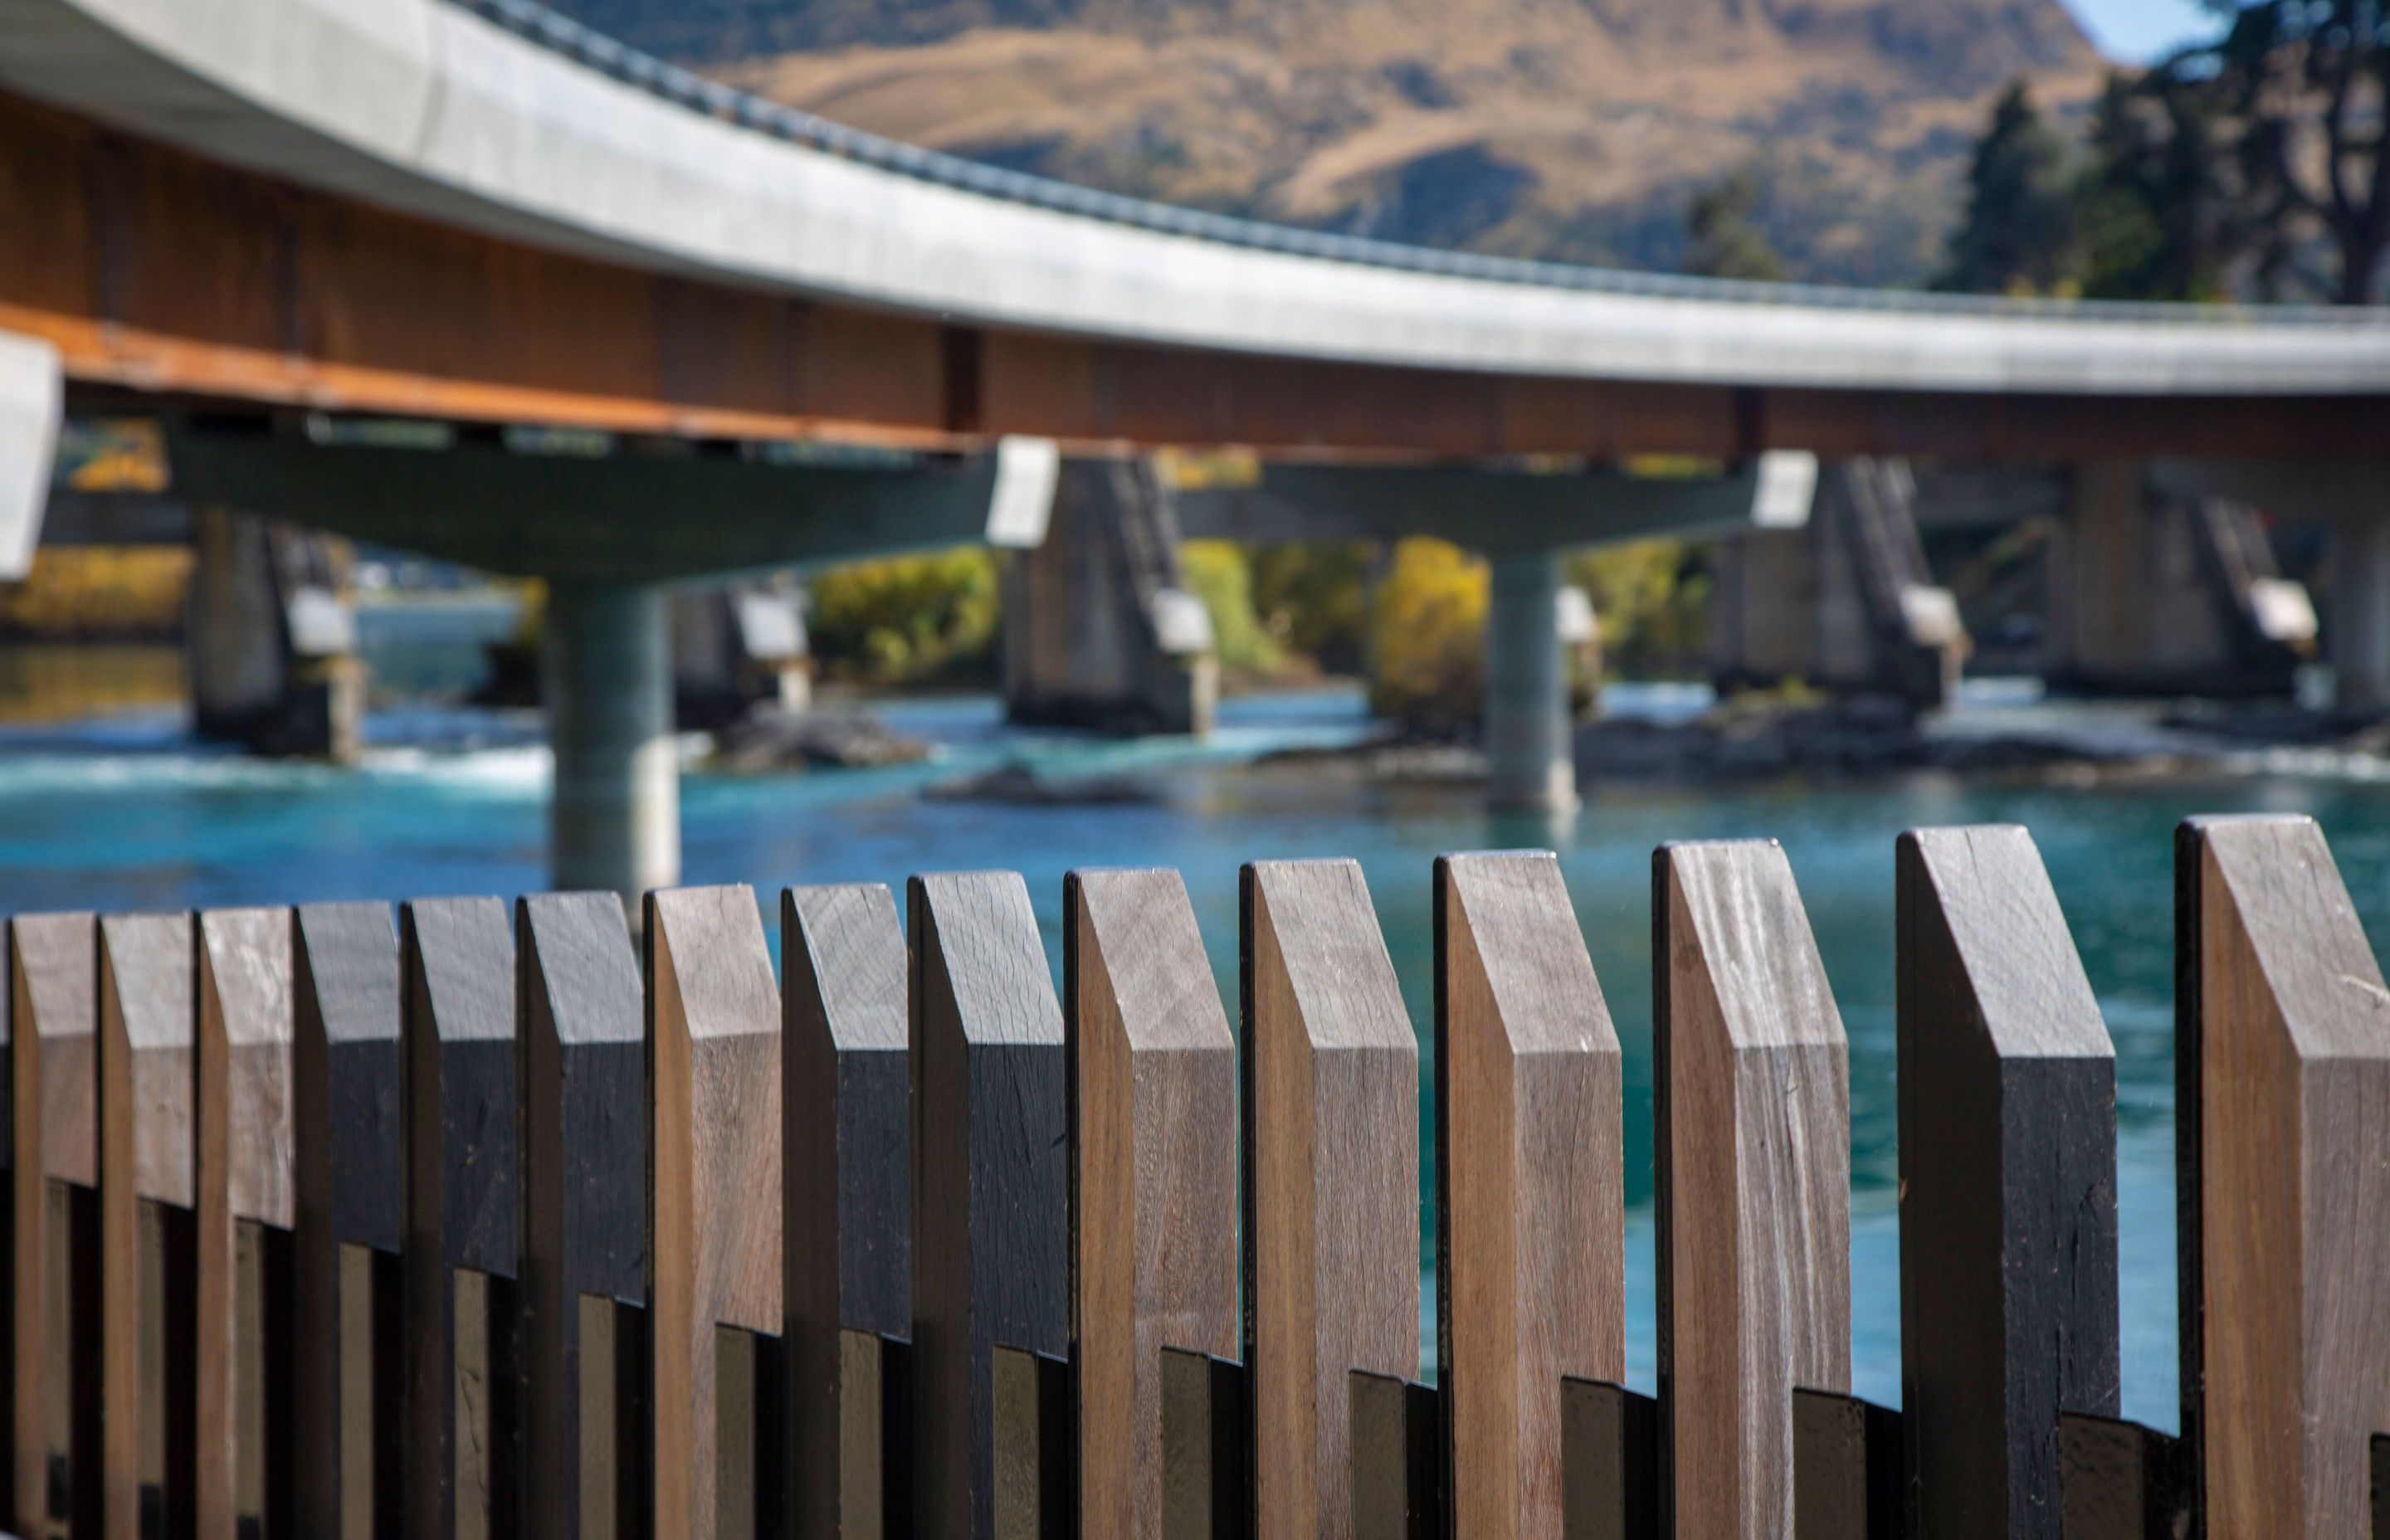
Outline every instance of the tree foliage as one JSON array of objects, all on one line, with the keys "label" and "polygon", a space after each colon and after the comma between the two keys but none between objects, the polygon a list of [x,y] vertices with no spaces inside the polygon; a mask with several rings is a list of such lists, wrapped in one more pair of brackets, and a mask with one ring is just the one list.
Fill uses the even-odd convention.
[{"label": "tree foliage", "polygon": [[880,686],[917,685],[983,670],[992,662],[1000,610],[997,559],[985,549],[965,547],[936,554],[851,563],[828,570],[812,581],[811,643],[816,656],[833,674]]},{"label": "tree foliage", "polygon": [[1758,224],[1764,191],[1756,173],[1747,169],[1727,175],[1694,193],[1688,213],[1689,244],[1683,270],[1693,276],[1762,282],[1782,281],[1787,276],[1785,264]]},{"label": "tree foliage", "polygon": [[1947,266],[1936,287],[1972,292],[2044,294],[2062,291],[2075,275],[2078,259],[2075,157],[2064,136],[2037,108],[2024,81],[2011,83],[1997,101],[1989,126],[1975,148],[1967,176],[1967,201],[1961,223],[1952,237]]}]

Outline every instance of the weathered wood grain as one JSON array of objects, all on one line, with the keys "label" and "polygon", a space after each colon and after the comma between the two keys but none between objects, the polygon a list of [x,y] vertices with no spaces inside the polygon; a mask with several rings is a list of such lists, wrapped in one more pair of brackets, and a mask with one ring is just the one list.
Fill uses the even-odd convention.
[{"label": "weathered wood grain", "polygon": [[[248,1390],[264,1395],[287,1381],[286,1337],[277,1330],[271,1344],[260,1341],[253,1299],[245,1332],[238,1261],[238,1227],[247,1222],[288,1232],[295,1213],[291,1184],[290,1064],[293,1033],[290,915],[282,909],[202,911],[196,930],[198,1007],[195,1048],[197,1395],[210,1415],[200,1418],[195,1472],[195,1518],[199,1540],[235,1540],[244,1516],[276,1534],[292,1521],[287,1499],[289,1448],[265,1438],[270,1420],[288,1409],[253,1404]],[[258,1466],[261,1507],[243,1509],[243,1456]],[[256,1246],[251,1284],[266,1287],[263,1269],[282,1260],[282,1247]],[[264,1354],[255,1377],[240,1374],[242,1352]]]},{"label": "weathered wood grain", "polygon": [[1773,841],[1667,845],[1654,854],[1655,1160],[1660,1380],[1669,1466],[1662,1485],[1677,1534],[1784,1540],[1794,1533],[1792,1391],[1799,1388],[1848,1392],[1850,1367],[1847,1061],[1844,1035],[1788,864]]},{"label": "weathered wood grain", "polygon": [[415,901],[401,906],[405,1148],[405,1529],[413,1540],[512,1534],[516,1521],[513,1280],[517,1266],[518,1188],[516,994],[514,944],[506,906],[494,897]]},{"label": "weathered wood grain", "polygon": [[2120,1394],[2114,1048],[2033,839],[2020,827],[1915,830],[1898,841],[1896,963],[1903,1406],[1914,1520],[1924,1534],[2056,1540],[2062,1532],[2060,1413],[2116,1416]]},{"label": "weathered wood grain", "polygon": [[793,1532],[828,1540],[874,1540],[887,1533],[886,1488],[907,1452],[887,1448],[882,1340],[910,1337],[912,1312],[909,1114],[906,945],[892,894],[882,884],[787,888],[781,897],[786,1329],[791,1399],[789,1410]]},{"label": "weathered wood grain", "polygon": [[1079,1508],[1083,1527],[1131,1540],[1160,1540],[1163,1534],[1163,1353],[1169,1348],[1224,1357],[1236,1352],[1238,1297],[1235,1251],[1237,1079],[1235,1046],[1184,884],[1176,871],[1076,871],[1065,879],[1064,995],[1070,1079],[1073,1323],[1080,1407]]},{"label": "weathered wood grain", "polygon": [[[88,913],[18,917],[6,924],[11,1271],[9,1370],[9,1515],[19,1534],[32,1540],[80,1513],[85,1534],[97,1522],[100,1431],[95,1418],[57,1418],[58,1407],[98,1406],[96,1395],[79,1400],[53,1376],[54,1344],[64,1340],[69,1380],[96,1384],[99,1375],[96,1303],[89,1294],[54,1286],[57,1277],[96,1268],[96,1255],[56,1257],[55,1250],[73,1247],[72,1224],[54,1231],[53,1207],[96,1218],[97,1170],[96,924]],[[58,1469],[70,1512],[52,1510],[53,1462]]]},{"label": "weathered wood grain", "polygon": [[[139,1533],[145,1485],[164,1522],[178,1528],[191,1522],[192,1387],[174,1349],[188,1346],[192,1280],[185,1270],[195,1164],[193,1050],[195,1010],[192,919],[188,914],[103,916],[98,926],[98,1093],[101,1314],[102,1531],[111,1540],[130,1540]],[[145,1316],[164,1341],[162,1356],[144,1365]],[[180,1220],[144,1208],[183,1210]]]},{"label": "weathered wood grain", "polygon": [[1434,866],[1438,1233],[1439,1388],[1446,1399],[1452,1532],[1457,1540],[1559,1540],[1563,1532],[1562,1379],[1615,1381],[1625,1379],[1623,1082],[1619,1044],[1554,855],[1534,853],[1444,856]]},{"label": "weathered wood grain", "polygon": [[781,1495],[722,1478],[726,1469],[762,1481],[781,1463],[777,1452],[761,1460],[752,1363],[734,1363],[731,1384],[724,1384],[719,1328],[776,1334],[784,1328],[782,1268],[780,1004],[753,892],[736,886],[652,892],[646,899],[650,1158],[649,1200],[653,1531],[657,1536],[726,1537],[761,1504],[777,1508]]},{"label": "weathered wood grain", "polygon": [[1253,1382],[1257,1533],[1266,1540],[1347,1540],[1351,1534],[1349,1376],[1356,1369],[1409,1381],[1419,1374],[1418,1047],[1363,879],[1354,862],[1253,863],[1241,872],[1241,925],[1244,1354]]},{"label": "weathered wood grain", "polygon": [[[520,899],[516,913],[522,1200],[520,1258],[524,1306],[523,1524],[533,1540],[620,1535],[639,1519],[623,1488],[641,1465],[636,1448],[619,1448],[612,1468],[585,1469],[585,1452],[593,1441],[602,1448],[619,1421],[619,1389],[598,1398],[584,1386],[584,1352],[611,1359],[615,1306],[643,1304],[646,1298],[646,1054],[641,981],[619,895],[610,892],[539,894]],[[585,1405],[602,1420],[585,1431]],[[585,1318],[598,1328],[585,1341]]]},{"label": "weathered wood grain", "polygon": [[2358,1534],[2370,1521],[2370,1440],[2390,1426],[2390,1274],[2383,1263],[2383,1237],[2390,1232],[2390,995],[2321,832],[2305,816],[2191,820],[2178,840],[2178,1088],[2183,1422],[2208,1535],[2319,1536]]},{"label": "weathered wood grain", "polygon": [[355,903],[300,906],[292,915],[294,1030],[291,1096],[294,1287],[292,1319],[294,1498],[301,1535],[348,1540],[393,1540],[400,1526],[400,1262],[405,1229],[401,973],[397,938],[387,904]]},{"label": "weathered wood grain", "polygon": [[995,1534],[997,1423],[992,1354],[999,1346],[1058,1357],[1068,1353],[1066,1072],[1063,1024],[1027,892],[1017,873],[976,873],[917,877],[908,884],[917,1403],[919,1534],[936,1540],[983,1540]]}]

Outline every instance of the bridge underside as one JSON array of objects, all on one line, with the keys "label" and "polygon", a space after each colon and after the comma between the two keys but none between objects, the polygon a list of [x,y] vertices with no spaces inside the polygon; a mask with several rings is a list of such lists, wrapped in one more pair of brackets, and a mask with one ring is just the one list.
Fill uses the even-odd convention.
[{"label": "bridge underside", "polygon": [[2383,453],[2384,398],[2034,396],[1650,384],[1376,366],[1154,346],[960,325],[604,263],[436,225],[195,158],[16,98],[0,102],[0,326],[56,343],[77,404],[325,410],[477,422],[533,423],[703,439],[810,438],[949,448],[1018,432],[1079,443],[1238,444],[1283,455],[1453,457],[1526,455],[1747,456],[1770,448],[1808,449],[1828,457],[1931,454],[1970,460],[2185,456],[2255,458]]}]

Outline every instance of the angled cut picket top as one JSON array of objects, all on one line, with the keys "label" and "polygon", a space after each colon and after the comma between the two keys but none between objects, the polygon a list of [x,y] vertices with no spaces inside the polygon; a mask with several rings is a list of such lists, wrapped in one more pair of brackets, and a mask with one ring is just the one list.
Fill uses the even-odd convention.
[{"label": "angled cut picket top", "polygon": [[1014,1426],[1009,1413],[1033,1414],[1036,1398],[999,1398],[996,1361],[999,1351],[1060,1359],[1068,1354],[1066,1077],[1063,1021],[1025,885],[1015,872],[917,876],[908,883],[915,1316],[917,1334],[919,1533],[934,1540],[961,1540],[996,1533],[1000,1476],[1035,1508],[1022,1522],[1049,1523],[1048,1508],[1068,1498],[1013,1468],[1026,1448],[1042,1448],[1047,1429]]},{"label": "angled cut picket top", "polygon": [[1237,1350],[1236,1178],[1237,1050],[1183,882],[1176,871],[1078,871],[1066,879],[1064,987],[1071,1064],[1073,1315],[1081,1423],[1079,1510],[1082,1532],[1161,1540],[1164,1518],[1163,1425],[1164,1349],[1227,1358]]},{"label": "angled cut picket top", "polygon": [[1241,989],[1244,1026],[1241,1076],[1244,1204],[1245,1362],[1253,1367],[1257,1531],[1268,1540],[1312,1535],[1344,1540],[1351,1534],[1349,1381],[1355,1370],[1408,1381],[1419,1374],[1418,1048],[1358,865],[1329,861],[1251,864],[1242,871]]},{"label": "angled cut picket top", "polygon": [[[643,1304],[646,1298],[647,1091],[642,984],[619,896],[610,892],[532,894],[518,901],[515,918],[520,1046],[521,1274],[524,1304],[523,1526],[535,1540],[622,1534],[635,1519],[640,1462],[631,1412],[642,1404],[637,1366],[614,1355],[622,1329],[585,1339],[586,1301],[608,1302],[601,1329],[616,1326],[610,1304]],[[613,1416],[600,1428],[585,1429],[584,1369],[614,1388]],[[585,1448],[604,1452],[585,1469]]]},{"label": "angled cut picket top", "polygon": [[[21,1532],[33,1534],[48,1521],[53,1444],[71,1445],[73,1491],[95,1498],[97,1491],[98,1397],[91,1392],[99,1372],[95,1301],[96,1237],[85,1234],[77,1258],[74,1222],[54,1236],[51,1219],[54,1187],[63,1208],[95,1218],[97,1174],[97,1027],[96,923],[90,914],[19,916],[7,923],[6,938],[10,1186],[11,1292],[8,1512]],[[52,1343],[61,1321],[71,1338],[68,1364],[77,1410],[66,1429],[53,1429]],[[55,1298],[53,1245],[67,1245],[66,1270],[82,1269],[62,1298]],[[96,1508],[85,1502],[79,1520],[87,1530],[98,1521]]]},{"label": "angled cut picket top", "polygon": [[411,1540],[445,1540],[461,1529],[508,1533],[513,1528],[514,1328],[507,1282],[516,1276],[519,1203],[515,947],[506,907],[493,897],[414,901],[401,906],[405,1139],[405,1396],[404,1448],[405,1529]]},{"label": "angled cut picket top", "polygon": [[2207,1534],[2345,1535],[2362,1533],[2371,1519],[2371,1437],[2390,1429],[2390,1269],[2382,1264],[2382,1238],[2390,1232],[2390,995],[2321,832],[2307,817],[2193,819],[2178,840],[2178,1088],[2183,1423]]},{"label": "angled cut picket top", "polygon": [[890,890],[880,884],[784,889],[782,902],[786,1336],[791,1399],[790,1424],[795,1533],[825,1538],[875,1536],[883,1531],[892,1480],[903,1487],[902,1452],[886,1449],[889,1420],[903,1411],[905,1387],[882,1373],[887,1341],[910,1338],[912,1315],[910,1149],[906,943]]},{"label": "angled cut picket top", "polygon": [[[259,1240],[249,1290],[241,1288],[239,1226],[245,1222],[288,1233],[295,1215],[289,1112],[293,1023],[290,916],[286,909],[202,911],[196,926],[198,1003],[195,1047],[197,1403],[212,1413],[199,1418],[194,1495],[196,1534],[204,1540],[235,1540],[244,1516],[272,1529],[289,1522],[283,1496],[289,1474],[288,1433],[268,1420],[288,1411],[282,1333],[256,1329],[269,1300],[241,1297],[246,1292],[279,1293],[285,1247]],[[244,1445],[261,1445],[262,1479],[245,1516],[241,1459]],[[257,1373],[243,1373],[242,1352],[258,1353]],[[243,1332],[244,1310],[254,1325]]]},{"label": "angled cut picket top", "polygon": [[[752,1406],[723,1383],[719,1328],[777,1335],[784,1327],[781,1177],[782,1090],[780,1003],[753,892],[742,885],[652,892],[646,903],[650,1173],[648,1200],[653,1534],[716,1535],[719,1501],[753,1502],[755,1491],[722,1493],[716,1465],[726,1457],[759,1482],[779,1463],[777,1452],[759,1449]],[[732,1406],[747,1415],[745,1426],[725,1412]]]},{"label": "angled cut picket top", "polygon": [[1930,1534],[2059,1540],[2062,1515],[2060,1413],[2116,1416],[2119,1395],[2114,1050],[2031,835],[2017,827],[1922,830],[1902,836],[1897,848],[1897,1028],[1904,1403],[1916,1521]]},{"label": "angled cut picket top", "polygon": [[1654,858],[1655,1163],[1660,1373],[1670,1466],[1662,1485],[1677,1534],[1776,1540],[1793,1534],[1793,1391],[1848,1392],[1850,1372],[1848,1096],[1845,1037],[1788,863],[1773,841],[1664,846]]},{"label": "angled cut picket top", "polygon": [[[169,1523],[189,1521],[194,1387],[187,1377],[191,1302],[190,1208],[194,1194],[195,1131],[193,1063],[194,995],[192,920],[188,914],[106,916],[99,920],[98,1076],[101,1386],[101,1521],[107,1535],[130,1537],[136,1533],[146,1484]],[[139,1343],[145,1286],[143,1204],[156,1205],[157,1282],[168,1373],[158,1395],[144,1384]],[[158,1451],[161,1465],[145,1469],[145,1444]]]},{"label": "angled cut picket top", "polygon": [[402,991],[398,940],[387,904],[302,905],[291,916],[293,993],[291,1122],[293,1136],[293,1495],[302,1534],[394,1534],[399,1521],[399,1256],[404,1238]]},{"label": "angled cut picket top", "polygon": [[1563,1527],[1562,1379],[1620,1382],[1625,1377],[1624,1174],[1621,1049],[1554,855],[1536,853],[1445,856],[1434,866],[1440,1388],[1450,1434],[1450,1502],[1458,1532],[1504,1540],[1559,1540]]}]

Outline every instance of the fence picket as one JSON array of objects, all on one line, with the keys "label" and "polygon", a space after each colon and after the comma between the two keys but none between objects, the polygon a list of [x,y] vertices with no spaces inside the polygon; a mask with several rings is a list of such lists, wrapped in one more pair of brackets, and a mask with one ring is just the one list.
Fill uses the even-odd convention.
[{"label": "fence picket", "polygon": [[292,1106],[294,1213],[293,1394],[294,1486],[302,1535],[393,1540],[401,1522],[402,1250],[405,1242],[401,971],[396,933],[386,904],[303,905],[293,914],[294,1020]]},{"label": "fence picket", "polygon": [[289,1115],[292,1041],[291,921],[288,909],[205,910],[197,918],[198,1014],[196,1041],[197,1405],[209,1410],[198,1426],[195,1532],[205,1540],[234,1540],[244,1522],[278,1535],[290,1527],[289,1341],[283,1328],[290,1283],[289,1230],[294,1218]]},{"label": "fence picket", "polygon": [[2060,1413],[2116,1417],[2119,1404],[2114,1057],[2099,1007],[2032,838],[2022,828],[1915,830],[1898,841],[1896,971],[1904,1412],[1913,1519],[1921,1534],[2057,1540],[2062,1533]]},{"label": "fence picket", "polygon": [[639,1532],[644,1513],[644,1397],[637,1309],[646,1300],[647,1069],[641,981],[619,896],[610,892],[533,895],[519,900],[515,916],[520,1022],[520,1254],[524,1326],[523,1531],[534,1540],[611,1540]]},{"label": "fence picket", "polygon": [[1786,1540],[1794,1534],[1794,1390],[1848,1391],[1850,1377],[1848,1097],[1844,1035],[1787,861],[1773,841],[1664,846],[1654,858],[1655,1153],[1660,1373],[1667,1468],[1662,1489],[1677,1534]]},{"label": "fence picket", "polygon": [[912,1330],[911,1185],[906,943],[888,888],[871,885],[784,889],[781,905],[784,1029],[785,1287],[794,1533],[829,1540],[870,1540],[905,1534],[909,1502],[909,1338]]},{"label": "fence picket", "polygon": [[1076,871],[1065,879],[1065,991],[1071,1064],[1073,1315],[1081,1422],[1080,1514],[1084,1531],[1137,1540],[1162,1540],[1165,1517],[1162,1413],[1164,1350],[1227,1357],[1237,1350],[1236,1180],[1237,1050],[1183,881],[1176,871]]},{"label": "fence picket", "polygon": [[[97,1534],[100,1443],[96,1397],[86,1392],[100,1382],[97,1295],[97,1080],[96,929],[89,913],[19,917],[8,923],[6,937],[9,1075],[11,1289],[8,1513],[26,1540],[50,1533],[54,1521],[72,1521],[85,1534]],[[53,1462],[61,1475],[68,1511],[53,1511]],[[68,1386],[53,1384],[54,1354],[65,1347]],[[53,1407],[61,1402],[86,1415],[55,1425]]]},{"label": "fence picket", "polygon": [[758,1421],[768,1414],[757,1387],[763,1341],[783,1330],[782,1267],[780,1004],[754,894],[743,885],[652,892],[646,900],[650,1179],[649,1195],[653,1534],[700,1540],[775,1532],[782,1508],[781,1453]]},{"label": "fence picket", "polygon": [[[1013,872],[917,876],[908,886],[913,1128],[914,1237],[920,1534],[940,1540],[1053,1533],[1066,1521],[1072,1495],[1050,1487],[1051,1444],[1069,1433],[1043,1423],[1049,1407],[1035,1358],[1060,1359],[1069,1352],[1066,1076],[1063,1025],[1025,885]],[[1030,1393],[998,1397],[997,1353],[1027,1356],[1001,1378]]]},{"label": "fence picket", "polygon": [[[131,1540],[141,1531],[145,1492],[155,1493],[154,1510],[172,1533],[192,1521],[194,1434],[194,1181],[192,920],[187,914],[105,916],[99,922],[98,1091],[102,1475],[101,1532],[112,1540]],[[155,1362],[143,1348],[154,1330]]]},{"label": "fence picket", "polygon": [[1351,861],[1253,863],[1242,870],[1241,930],[1245,1360],[1252,1369],[1257,1534],[1265,1540],[1350,1540],[1353,1531],[1350,1377],[1356,1370],[1409,1381],[1419,1373],[1418,1048],[1360,869]]},{"label": "fence picket", "polygon": [[1620,1047],[1554,855],[1536,853],[1445,856],[1434,866],[1440,1388],[1449,1442],[1450,1534],[1458,1540],[1561,1540],[1564,1515],[1562,1379],[1620,1382],[1625,1375],[1622,1079]]},{"label": "fence picket", "polygon": [[520,1423],[516,1402],[518,1171],[514,944],[506,907],[493,897],[415,901],[401,906],[405,1180],[404,1485],[405,1532],[411,1540],[513,1534],[516,1523],[515,1453]]},{"label": "fence picket", "polygon": [[2193,819],[2178,835],[2178,1089],[2183,1424],[2206,1534],[2353,1535],[2371,1523],[2371,1438],[2390,1425],[2390,1269],[2382,1265],[2381,1238],[2390,1231],[2390,995],[2321,832],[2305,816]]}]

